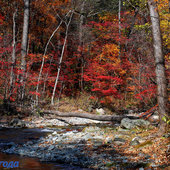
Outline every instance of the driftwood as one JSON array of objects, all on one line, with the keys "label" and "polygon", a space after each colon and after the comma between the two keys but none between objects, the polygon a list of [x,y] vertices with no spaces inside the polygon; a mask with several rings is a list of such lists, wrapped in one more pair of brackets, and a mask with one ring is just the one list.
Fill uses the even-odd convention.
[{"label": "driftwood", "polygon": [[[52,118],[59,117],[74,117],[85,118],[93,120],[104,121],[110,121],[119,122],[124,118],[134,119],[138,119],[141,117],[137,116],[127,115],[126,114],[118,115],[97,115],[84,112],[85,113],[75,112],[61,112],[54,110],[43,110],[42,108],[41,113],[46,114],[50,114],[49,118],[50,117],[54,117]],[[25,113],[33,113],[33,111],[30,107],[26,107],[23,109],[22,110],[19,106],[11,104],[9,106],[8,104],[8,109],[3,107],[2,106],[3,110],[3,111],[7,109],[9,112],[9,108],[12,112],[13,113],[21,113],[22,116]],[[0,109],[1,111],[1,106]],[[12,107],[12,111],[11,109]]]},{"label": "driftwood", "polygon": [[43,110],[42,112],[45,114],[53,114],[60,117],[74,117],[85,118],[94,120],[105,121],[118,121],[118,122],[122,120],[124,118],[136,119],[140,118],[136,116],[120,115],[98,115],[87,113],[70,112],[65,113],[57,111],[51,110]]}]

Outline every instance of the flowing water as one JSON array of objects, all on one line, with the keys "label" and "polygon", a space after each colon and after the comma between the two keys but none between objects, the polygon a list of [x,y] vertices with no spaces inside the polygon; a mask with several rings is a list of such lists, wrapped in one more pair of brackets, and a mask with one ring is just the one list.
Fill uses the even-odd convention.
[{"label": "flowing water", "polygon": [[[33,169],[34,170],[72,170],[88,170],[85,168],[77,167],[69,165],[61,164],[53,162],[41,162],[36,158],[32,158],[15,155],[11,155],[2,153],[0,151],[0,161],[9,161],[7,162],[14,161],[19,161],[19,168],[14,168],[16,169],[20,169],[29,170]],[[37,140],[41,137],[44,137],[48,135],[52,131],[45,129],[24,129],[2,128],[4,129],[0,129],[0,143],[6,143],[13,142],[20,145],[21,144],[23,144],[30,140]],[[70,129],[58,129],[58,131],[62,131],[61,132],[69,130]],[[1,164],[0,169],[3,169]]]}]

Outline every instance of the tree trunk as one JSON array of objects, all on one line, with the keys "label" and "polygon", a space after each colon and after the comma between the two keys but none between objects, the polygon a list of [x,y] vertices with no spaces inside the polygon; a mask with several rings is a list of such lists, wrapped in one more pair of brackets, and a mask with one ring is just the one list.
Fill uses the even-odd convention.
[{"label": "tree trunk", "polygon": [[[59,24],[57,27],[53,32],[50,37],[45,47],[45,48],[42,61],[40,70],[38,78],[38,81],[36,89],[36,93],[40,92],[39,91],[39,86],[42,73],[44,65],[45,59],[45,58],[49,44],[51,40],[60,27],[63,22],[61,20]],[[36,95],[36,105],[38,105],[38,95]],[[48,77],[48,74],[47,75]],[[45,80],[46,82],[46,79]]]},{"label": "tree trunk", "polygon": [[82,1],[81,7],[80,11],[81,11],[80,19],[79,30],[79,46],[81,50],[80,52],[81,62],[81,73],[80,88],[82,92],[83,90],[83,83],[84,69],[84,65],[83,50],[83,28],[84,16],[81,14],[85,12],[84,11],[85,1]]},{"label": "tree trunk", "polygon": [[17,10],[16,10],[13,15],[13,39],[12,48],[12,52],[11,67],[11,71],[10,80],[9,97],[9,99],[12,94],[14,84],[15,78],[14,72],[16,61],[16,24],[15,20],[17,12]]},{"label": "tree trunk", "polygon": [[157,90],[157,99],[159,107],[160,120],[159,135],[160,135],[166,131],[166,125],[167,125],[165,121],[163,121],[163,117],[166,116],[167,118],[168,114],[167,101],[167,89],[166,80],[165,69],[165,65],[162,47],[162,43],[160,27],[160,23],[158,11],[157,4],[154,0],[148,0],[148,2],[150,13],[151,21],[152,25],[153,43],[154,52],[156,68],[156,72]]},{"label": "tree trunk", "polygon": [[121,46],[120,42],[121,34],[121,0],[119,0],[119,10],[118,14],[119,24],[119,59],[121,55]]},{"label": "tree trunk", "polygon": [[66,33],[63,46],[60,59],[59,62],[58,70],[57,75],[55,82],[55,83],[52,95],[51,101],[51,105],[54,105],[54,100],[56,89],[58,82],[60,74],[61,69],[61,65],[64,54],[66,44],[68,35],[68,32],[69,26],[71,22],[73,14],[73,12],[72,12],[69,20],[67,24],[66,22]]},{"label": "tree trunk", "polygon": [[28,37],[29,21],[29,10],[30,0],[24,0],[24,14],[23,29],[22,39],[21,48],[21,75],[20,79],[21,87],[20,96],[20,100],[23,100],[25,91],[25,80],[26,64],[26,60],[25,58],[27,54],[28,41]]}]

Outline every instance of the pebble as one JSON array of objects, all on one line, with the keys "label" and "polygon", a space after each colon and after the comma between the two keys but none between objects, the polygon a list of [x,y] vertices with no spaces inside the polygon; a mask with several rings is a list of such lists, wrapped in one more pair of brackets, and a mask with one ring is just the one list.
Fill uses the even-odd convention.
[{"label": "pebble", "polygon": [[114,140],[114,143],[118,144],[116,145],[121,145],[125,143],[127,141],[124,139],[116,137]]},{"label": "pebble", "polygon": [[132,146],[134,146],[140,144],[140,142],[136,139],[135,139],[131,141],[129,145]]},{"label": "pebble", "polygon": [[144,170],[144,168],[142,167],[140,167],[139,170]]}]

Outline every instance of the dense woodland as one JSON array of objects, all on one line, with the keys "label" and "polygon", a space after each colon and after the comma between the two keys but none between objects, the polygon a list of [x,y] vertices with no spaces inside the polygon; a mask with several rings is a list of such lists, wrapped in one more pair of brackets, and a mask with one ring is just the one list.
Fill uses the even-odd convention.
[{"label": "dense woodland", "polygon": [[169,74],[168,69],[170,41],[169,39],[169,0],[1,0],[0,3],[1,8],[0,13],[0,94],[1,104],[6,105],[16,104],[22,107],[42,108],[44,106],[59,106],[60,102],[64,102],[67,98],[76,101],[80,98],[83,106],[87,104],[91,105],[95,108],[106,108],[112,112],[117,112],[121,110],[128,110],[145,111],[151,108],[158,106],[163,130],[168,122],[168,95],[167,91]]}]

